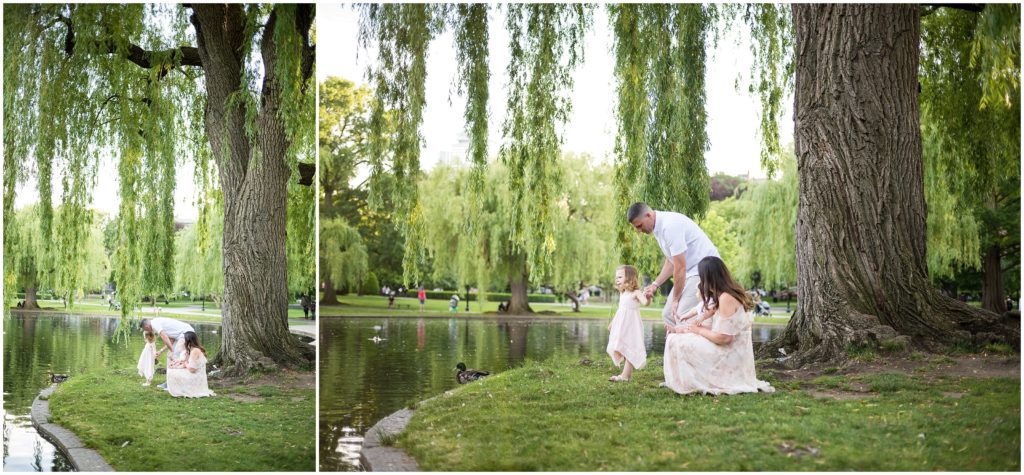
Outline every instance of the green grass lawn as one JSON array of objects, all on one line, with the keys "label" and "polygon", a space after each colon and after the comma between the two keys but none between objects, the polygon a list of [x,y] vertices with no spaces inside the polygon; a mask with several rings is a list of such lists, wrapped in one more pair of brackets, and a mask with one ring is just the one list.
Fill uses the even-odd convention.
[{"label": "green grass lawn", "polygon": [[[1020,471],[1020,380],[1011,378],[966,378],[888,373],[823,376],[810,381],[775,382],[777,393],[727,396],[681,396],[657,385],[662,379],[661,358],[654,358],[627,383],[610,383],[606,377],[618,373],[609,361],[585,366],[571,359],[534,363],[472,383],[419,406],[410,426],[393,443],[406,449],[426,471],[751,471],[836,471],[840,470],[953,471]],[[768,372],[758,372],[762,379],[774,380]],[[864,392],[848,392],[851,384]]]},{"label": "green grass lawn", "polygon": [[[221,319],[221,310],[208,301],[205,311],[200,310],[200,302],[193,303],[185,301],[172,301],[170,305],[166,305],[161,302],[157,305],[161,310],[160,316],[179,319],[185,321],[219,323]],[[116,310],[111,310],[105,300],[91,298],[75,302],[74,308],[65,308],[61,300],[38,300],[41,310],[65,313],[119,316],[120,312]],[[288,312],[288,318],[297,324],[303,320],[303,310],[289,307]],[[143,312],[135,313],[144,317],[152,317],[156,315],[150,312],[152,306],[146,303],[142,308]]]},{"label": "green grass lawn", "polygon": [[[251,384],[225,388],[212,387],[217,393],[216,397],[194,399],[174,398],[154,387],[144,387],[133,370],[101,370],[69,378],[49,399],[54,422],[72,431],[89,447],[95,449],[118,471],[315,471],[315,391],[311,384],[287,384],[289,378],[313,380],[311,375],[288,373],[273,375],[281,384]],[[164,380],[164,376],[156,375],[154,385]]]},{"label": "green grass lawn", "polygon": [[[455,314],[449,313],[448,300],[427,300],[425,311],[420,312],[418,299],[412,298],[396,298],[394,308],[388,309],[388,298],[381,296],[368,296],[346,295],[337,297],[342,305],[321,305],[320,312],[323,317],[342,316],[411,316],[434,315],[480,316],[488,312],[496,313],[499,302],[487,302],[482,305],[475,301],[470,302],[470,312],[465,311],[466,303],[461,301]],[[554,315],[541,315],[577,318],[605,318],[611,320],[617,308],[617,302],[604,303],[591,300],[590,305],[582,306],[579,313],[574,313],[569,305],[552,303],[531,303],[531,308],[536,312],[554,312]],[[655,304],[641,308],[641,315],[644,319],[660,320],[664,301],[664,297],[658,297]],[[784,324],[788,322],[789,314],[778,314],[768,318],[757,317],[754,322]]]}]

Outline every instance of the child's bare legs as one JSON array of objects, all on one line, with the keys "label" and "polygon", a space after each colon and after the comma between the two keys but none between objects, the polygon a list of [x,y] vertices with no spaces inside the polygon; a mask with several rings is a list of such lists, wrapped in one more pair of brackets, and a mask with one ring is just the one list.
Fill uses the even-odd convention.
[{"label": "child's bare legs", "polygon": [[631,377],[634,367],[620,352],[615,352],[616,357],[625,360],[622,373],[618,375],[609,378],[610,381],[628,381]]}]

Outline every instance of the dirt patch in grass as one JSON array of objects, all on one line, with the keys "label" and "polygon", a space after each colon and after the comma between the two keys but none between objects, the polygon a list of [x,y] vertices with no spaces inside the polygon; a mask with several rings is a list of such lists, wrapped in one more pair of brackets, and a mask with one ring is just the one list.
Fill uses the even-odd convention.
[{"label": "dirt patch in grass", "polygon": [[245,403],[253,403],[263,401],[265,398],[261,397],[243,393],[229,393],[231,394],[226,394],[226,396],[237,401]]},{"label": "dirt patch in grass", "polygon": [[272,386],[287,390],[292,389],[316,389],[316,376],[314,371],[307,371],[281,370],[279,372],[230,378],[211,378],[208,383],[213,391],[226,390],[243,393],[250,389],[267,386]]},{"label": "dirt patch in grass", "polygon": [[807,392],[815,398],[829,398],[842,401],[864,399],[873,395],[866,391],[860,392],[828,389],[820,389],[818,390],[814,390]]},{"label": "dirt patch in grass", "polygon": [[[843,377],[887,373],[896,373],[911,376],[922,376],[929,380],[941,377],[1004,378],[1019,378],[1021,373],[1019,355],[979,354],[948,356],[950,355],[915,353],[909,358],[905,356],[879,357],[870,362],[851,360],[841,367],[829,366],[812,366],[796,369],[787,369],[779,363],[760,361],[758,367],[758,374],[765,370],[781,381],[811,381],[823,376],[833,375]],[[852,387],[856,392],[861,389]]]}]

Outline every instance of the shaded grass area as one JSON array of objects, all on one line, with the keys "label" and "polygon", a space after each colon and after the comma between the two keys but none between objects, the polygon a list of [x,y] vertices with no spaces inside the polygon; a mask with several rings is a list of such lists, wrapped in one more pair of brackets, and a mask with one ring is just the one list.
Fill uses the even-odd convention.
[{"label": "shaded grass area", "polygon": [[[448,301],[427,299],[424,311],[420,311],[418,300],[413,298],[396,298],[394,307],[388,309],[388,298],[381,296],[368,296],[347,295],[337,297],[341,305],[321,305],[320,312],[323,317],[342,316],[421,316],[425,315],[470,317],[496,314],[499,302],[486,302],[482,304],[476,301],[470,302],[470,312],[465,311],[466,306],[465,302],[460,302],[457,313],[449,313]],[[617,302],[605,303],[591,300],[591,304],[581,307],[580,312],[573,312],[568,304],[531,303],[531,308],[542,317],[595,318],[611,319],[614,315],[617,307]],[[641,316],[646,320],[660,320],[664,301],[664,297],[659,297],[657,303],[641,308]],[[755,323],[767,323],[786,324],[789,318],[789,314],[778,314],[774,317],[755,317]]]},{"label": "shaded grass area", "polygon": [[930,378],[891,373],[822,376],[809,381],[775,379],[769,370],[758,375],[776,385],[777,393],[724,396],[681,396],[657,384],[662,381],[661,358],[654,358],[627,383],[610,383],[606,378],[617,371],[608,361],[585,364],[569,359],[534,363],[466,385],[420,406],[407,429],[396,442],[418,461],[422,470],[463,471],[520,470],[570,471],[757,470],[767,471],[894,470],[989,470],[1020,471],[1020,380],[1012,378]]},{"label": "shaded grass area", "polygon": [[296,380],[312,376],[286,372],[275,376],[275,385],[262,381],[222,388],[213,387],[216,397],[194,399],[174,398],[154,386],[165,379],[157,374],[152,387],[143,387],[133,368],[95,371],[70,378],[49,398],[53,421],[72,431],[88,446],[96,449],[117,471],[315,471],[315,391],[312,384],[293,384]]}]

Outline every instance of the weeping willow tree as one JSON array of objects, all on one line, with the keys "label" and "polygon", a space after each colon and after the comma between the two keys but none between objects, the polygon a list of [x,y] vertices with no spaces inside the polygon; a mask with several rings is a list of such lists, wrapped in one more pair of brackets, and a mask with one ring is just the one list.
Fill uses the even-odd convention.
[{"label": "weeping willow tree", "polygon": [[323,277],[327,278],[333,285],[341,285],[350,289],[355,289],[362,285],[369,271],[367,249],[358,231],[346,222],[344,218],[321,219],[320,230],[321,249],[320,258]]},{"label": "weeping willow tree", "polygon": [[[425,98],[426,59],[429,42],[450,23],[455,33],[460,76],[456,85],[467,96],[466,117],[471,139],[470,155],[475,167],[474,189],[479,191],[487,156],[488,41],[486,5],[374,4],[362,6],[360,37],[363,45],[377,47],[377,64],[369,73],[374,91],[367,153],[370,158],[370,205],[380,206],[385,195],[393,198],[397,214],[406,218],[401,228],[407,244],[403,265],[406,281],[418,282],[423,250],[425,224],[416,189],[419,175],[420,129]],[[510,214],[506,217],[513,225],[509,241],[515,264],[511,305],[515,312],[530,312],[525,292],[531,277],[548,273],[556,247],[550,210],[560,177],[555,173],[562,140],[557,129],[567,120],[571,105],[566,96],[572,85],[571,71],[583,60],[583,36],[590,22],[592,5],[518,5],[505,6],[506,26],[510,33],[510,62],[507,68],[509,94],[507,106],[509,113],[503,126],[504,142],[499,155],[511,171],[506,184],[516,205],[506,208]],[[481,234],[476,217],[459,226],[469,235]],[[386,110],[393,110],[394,138],[388,141]]]},{"label": "weeping willow tree", "polygon": [[748,204],[744,208],[747,212],[741,222],[739,240],[747,258],[744,263],[742,275],[746,279],[754,272],[759,272],[762,282],[767,288],[786,289],[796,284],[797,277],[795,232],[799,193],[798,177],[796,160],[791,151],[786,153],[777,168],[781,173],[781,177],[754,185],[737,200]]},{"label": "weeping willow tree", "polygon": [[177,291],[188,292],[193,300],[200,297],[204,311],[206,299],[211,299],[217,306],[221,303],[224,291],[224,282],[222,248],[219,244],[223,236],[223,216],[219,196],[214,196],[209,199],[207,209],[201,210],[200,223],[182,228],[175,236],[175,276],[174,287]]},{"label": "weeping willow tree", "polygon": [[[617,4],[608,6],[614,36],[615,74],[618,90],[616,159],[617,208],[624,211],[633,201],[645,201],[654,208],[681,212],[697,219],[702,218],[708,209],[710,184],[704,158],[708,145],[705,103],[705,60],[707,41],[716,12],[714,8],[697,4]],[[623,261],[639,264],[643,268],[653,268],[660,255],[651,240],[639,237],[624,218],[616,221]]]},{"label": "weeping willow tree", "polygon": [[[20,307],[24,309],[38,309],[38,292],[42,290],[52,290],[56,297],[62,298],[71,306],[78,296],[86,292],[102,290],[109,272],[109,263],[103,245],[103,225],[99,216],[91,210],[85,234],[80,237],[81,244],[72,251],[64,248],[64,241],[45,241],[39,231],[41,206],[33,204],[14,211],[4,218],[11,234],[5,236],[9,245],[5,250],[5,270],[13,279],[13,283],[5,289],[24,290],[24,296]],[[46,267],[39,257],[47,255],[48,249],[54,249],[54,255],[59,256],[65,255],[74,262],[74,266],[67,266],[59,274],[55,269]],[[65,212],[61,207],[56,210],[59,216]]]},{"label": "weeping willow tree", "polygon": [[983,269],[982,290],[982,308],[1001,313],[1004,308],[1004,273],[1020,269],[1020,50],[1020,5],[993,5],[977,11],[943,8],[927,10],[922,20],[921,77],[922,128],[927,200],[929,204],[929,251],[935,247],[946,252],[929,255],[929,270],[932,276],[949,276],[959,269]]},{"label": "weeping willow tree", "polygon": [[[421,214],[424,255],[417,261],[423,274],[436,281],[450,280],[460,287],[474,285],[481,289],[477,296],[484,302],[488,288],[511,288],[526,263],[524,254],[515,251],[509,244],[515,225],[508,218],[515,200],[507,187],[509,168],[499,161],[484,169],[483,184],[476,183],[477,168],[445,163],[436,165],[420,184],[417,212]],[[537,281],[566,294],[574,293],[581,281],[589,283],[611,281],[615,262],[611,183],[613,179],[611,171],[601,171],[588,157],[569,155],[555,163],[564,179],[553,198],[550,213],[555,219],[553,233],[560,250],[552,258],[548,273],[534,276]],[[471,234],[461,232],[471,218],[478,232]],[[479,185],[490,192],[480,195],[474,188]],[[519,313],[510,307],[509,313]]]},{"label": "weeping willow tree", "polygon": [[[115,278],[126,317],[144,293],[170,289],[173,261],[173,171],[190,157],[200,170],[213,162],[224,201],[222,250],[224,281],[222,348],[214,361],[228,375],[245,374],[250,369],[307,366],[314,352],[287,332],[288,283],[286,237],[289,181],[302,157],[312,157],[314,113],[312,82],[315,47],[310,40],[315,10],[312,5],[5,5],[4,26],[5,76],[4,86],[5,166],[5,198],[12,198],[17,180],[26,178],[33,160],[40,198],[40,235],[50,238],[58,228],[71,249],[80,244],[88,204],[99,156],[106,153],[116,158],[121,197],[114,256]],[[54,226],[51,182],[55,170],[62,171],[62,205],[69,210]],[[70,265],[45,255],[58,268]]]}]

